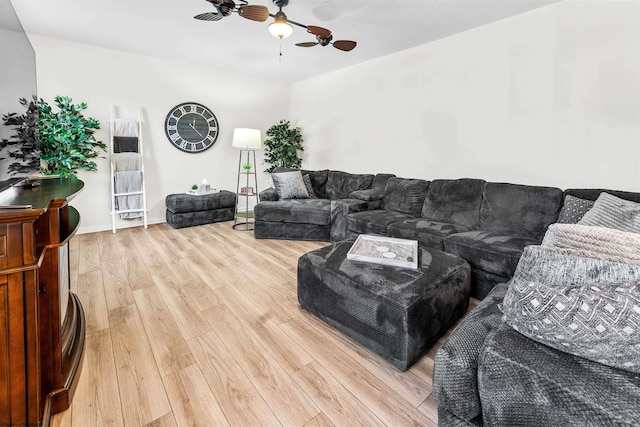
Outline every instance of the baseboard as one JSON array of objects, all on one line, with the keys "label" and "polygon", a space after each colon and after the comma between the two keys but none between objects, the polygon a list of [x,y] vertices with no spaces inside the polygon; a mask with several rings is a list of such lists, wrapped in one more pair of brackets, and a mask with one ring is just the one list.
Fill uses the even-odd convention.
[{"label": "baseboard", "polygon": [[[91,227],[83,227],[81,226],[76,234],[86,234],[90,233],[108,231],[112,230],[112,223],[105,224]],[[140,219],[125,222],[123,221],[116,223],[116,230],[143,226],[143,221]],[[149,226],[150,225],[163,223],[167,222],[165,218],[148,218],[147,222]]]}]

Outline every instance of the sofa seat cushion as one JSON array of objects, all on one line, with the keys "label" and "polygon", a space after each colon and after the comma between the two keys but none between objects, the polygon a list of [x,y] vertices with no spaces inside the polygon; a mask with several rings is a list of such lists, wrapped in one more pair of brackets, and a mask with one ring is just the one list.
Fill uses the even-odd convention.
[{"label": "sofa seat cushion", "polygon": [[494,426],[587,426],[640,425],[640,375],[620,370],[559,351],[525,337],[504,324],[486,339],[478,364],[478,390],[481,400],[484,424]]},{"label": "sofa seat cushion", "polygon": [[326,199],[290,199],[292,200],[269,201],[261,202],[256,205],[254,209],[255,219],[263,221],[324,225],[329,225],[331,218],[331,201]]},{"label": "sofa seat cushion", "polygon": [[444,248],[446,252],[459,256],[468,261],[472,267],[503,276],[512,277],[525,246],[540,243],[532,238],[512,236],[500,232],[480,231],[471,231],[449,235],[444,242]]},{"label": "sofa seat cushion", "polygon": [[444,240],[448,235],[470,231],[467,227],[460,225],[430,220],[423,218],[414,218],[392,223],[388,227],[388,232],[389,236],[407,239],[413,239],[426,246],[441,250],[444,250]]},{"label": "sofa seat cushion", "polygon": [[361,234],[376,234],[387,235],[387,227],[392,223],[413,218],[409,215],[397,212],[384,210],[371,210],[350,214],[347,219],[349,231]]}]

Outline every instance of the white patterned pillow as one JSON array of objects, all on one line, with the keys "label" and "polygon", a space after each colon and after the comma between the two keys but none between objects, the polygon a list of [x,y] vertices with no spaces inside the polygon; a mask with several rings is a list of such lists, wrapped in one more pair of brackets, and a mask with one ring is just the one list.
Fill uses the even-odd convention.
[{"label": "white patterned pillow", "polygon": [[603,191],[596,201],[594,205],[583,217],[578,223],[580,225],[605,227],[635,233],[640,233],[640,204],[634,202],[619,198]]},{"label": "white patterned pillow", "polygon": [[550,286],[537,282],[515,279],[510,282],[508,291],[502,303],[503,321],[525,336],[559,350],[612,367],[640,373],[640,281],[622,283],[568,287]]},{"label": "white patterned pillow", "polygon": [[302,175],[300,171],[288,172],[272,173],[271,176],[279,199],[309,198],[309,196]]}]

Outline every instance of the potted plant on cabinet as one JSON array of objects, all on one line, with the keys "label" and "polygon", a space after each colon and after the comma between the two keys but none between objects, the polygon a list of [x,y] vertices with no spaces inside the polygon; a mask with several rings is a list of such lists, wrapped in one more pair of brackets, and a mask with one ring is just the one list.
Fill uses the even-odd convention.
[{"label": "potted plant on cabinet", "polygon": [[89,171],[97,171],[97,165],[92,159],[99,157],[99,150],[106,151],[106,144],[96,140],[94,134],[100,127],[99,120],[84,116],[82,112],[88,107],[86,103],[73,104],[71,97],[55,96],[55,103],[59,111],[55,113],[49,104],[41,98],[38,103],[40,142],[40,157],[43,162],[41,170],[46,175],[75,176],[77,168]]}]

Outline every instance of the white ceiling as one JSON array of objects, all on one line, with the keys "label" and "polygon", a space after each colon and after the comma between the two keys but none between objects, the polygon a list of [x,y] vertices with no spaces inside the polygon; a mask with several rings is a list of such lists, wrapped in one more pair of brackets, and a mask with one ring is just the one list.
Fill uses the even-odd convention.
[{"label": "white ceiling", "polygon": [[[245,19],[235,14],[216,22],[193,20],[194,15],[215,10],[211,4],[203,0],[11,0],[24,28],[27,32],[76,42],[207,66],[226,71],[251,75],[284,82],[295,82],[419,45],[523,12],[560,1],[555,0],[292,0],[283,10],[291,20],[308,25],[325,27],[333,32],[334,40],[344,39],[357,41],[358,45],[352,52],[343,52],[331,47],[296,48],[295,43],[315,40],[314,36],[295,26],[293,35],[281,42],[282,57],[279,56],[280,41],[268,33],[267,26],[273,19],[260,23]],[[277,11],[271,0],[250,0],[249,4],[267,5],[272,13]]]}]

